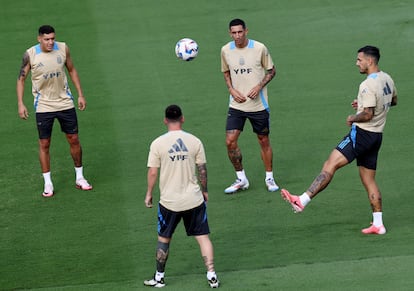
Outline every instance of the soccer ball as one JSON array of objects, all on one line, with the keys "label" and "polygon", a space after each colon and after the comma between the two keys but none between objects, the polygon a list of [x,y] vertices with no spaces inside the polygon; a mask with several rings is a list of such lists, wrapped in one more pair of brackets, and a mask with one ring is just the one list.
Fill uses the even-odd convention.
[{"label": "soccer ball", "polygon": [[178,59],[185,61],[190,61],[194,59],[198,54],[198,44],[193,40],[189,38],[183,38],[178,41],[175,47],[175,52]]}]

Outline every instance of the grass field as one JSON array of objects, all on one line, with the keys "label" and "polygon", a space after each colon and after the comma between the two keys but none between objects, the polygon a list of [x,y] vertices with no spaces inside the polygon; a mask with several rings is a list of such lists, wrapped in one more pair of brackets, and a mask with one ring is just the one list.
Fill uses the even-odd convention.
[{"label": "grass field", "polygon": [[[300,0],[264,1],[204,0],[188,3],[180,1],[39,0],[1,1],[0,17],[1,95],[2,118],[0,152],[1,167],[0,224],[0,290],[145,290],[142,282],[155,272],[156,209],[147,210],[143,204],[146,188],[146,160],[150,141],[165,131],[162,121],[164,108],[173,102],[182,106],[186,119],[185,129],[199,136],[205,142],[209,174],[209,217],[215,251],[216,268],[224,290],[413,290],[414,238],[411,194],[414,190],[412,156],[414,141],[412,112],[414,31],[414,2],[407,0],[358,1]],[[382,55],[379,67],[392,75],[398,88],[399,105],[390,111],[376,176],[383,194],[384,219],[388,232],[385,236],[362,236],[359,230],[369,224],[371,217],[369,204],[354,163],[341,170],[326,191],[310,204],[304,213],[295,216],[278,193],[268,193],[264,187],[264,172],[256,139],[248,125],[240,140],[246,172],[252,185],[249,190],[233,196],[224,195],[223,190],[235,177],[227,156],[224,141],[224,128],[228,99],[220,67],[220,47],[230,39],[227,32],[228,21],[236,17],[245,19],[249,28],[249,37],[265,43],[270,50],[278,71],[276,78],[269,84],[275,175],[279,184],[296,193],[302,193],[313,179],[331,150],[347,131],[344,118],[353,111],[350,105],[363,78],[355,65],[356,49],[367,44],[380,46]],[[37,28],[47,22],[57,29],[57,39],[68,43],[88,101],[88,110],[78,113],[84,156],[85,175],[95,187],[90,193],[75,190],[73,166],[66,142],[58,127],[54,129],[52,147],[52,174],[57,195],[50,199],[41,198],[43,183],[37,156],[37,138],[33,109],[29,121],[21,121],[17,114],[15,84],[24,50],[35,43]],[[172,243],[166,276],[166,290],[201,290],[208,288],[198,247],[193,239],[187,238],[181,225]],[[189,63],[178,61],[174,55],[174,44],[182,37],[193,37],[200,45],[199,58]],[[25,97],[26,106],[31,109],[30,81],[28,79]]]}]

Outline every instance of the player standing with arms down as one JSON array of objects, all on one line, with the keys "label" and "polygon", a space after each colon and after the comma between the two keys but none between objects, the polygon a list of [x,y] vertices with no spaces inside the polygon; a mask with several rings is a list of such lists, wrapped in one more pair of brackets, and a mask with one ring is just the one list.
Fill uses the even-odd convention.
[{"label": "player standing with arms down", "polygon": [[[193,236],[198,242],[203,260],[207,270],[207,279],[211,288],[220,287],[214,267],[214,259],[213,246],[209,237],[209,227],[207,217],[206,203],[208,199],[206,159],[202,142],[195,136],[182,130],[184,119],[180,107],[176,105],[171,105],[166,108],[164,121],[169,131],[156,139],[151,144],[148,159],[148,173],[147,177],[148,185],[145,201],[146,207],[152,208],[152,193],[156,183],[159,169],[160,173],[159,185],[160,191],[160,200],[158,204],[158,239],[156,251],[156,271],[152,279],[144,281],[144,285],[155,287],[164,287],[165,268],[169,253],[169,247],[174,231],[182,218],[188,236]],[[197,180],[196,167],[198,175]]]},{"label": "player standing with arms down", "polygon": [[73,64],[68,47],[65,43],[55,41],[55,31],[53,27],[49,25],[44,25],[39,28],[38,35],[38,44],[28,49],[24,54],[22,64],[16,86],[19,117],[26,120],[29,116],[28,111],[23,101],[25,81],[30,71],[32,82],[32,90],[34,97],[34,107],[36,114],[36,119],[39,136],[39,158],[44,179],[44,192],[41,194],[45,197],[50,197],[54,195],[54,189],[51,177],[50,166],[50,155],[49,151],[54,118],[58,119],[62,130],[66,135],[67,140],[70,146],[70,151],[75,167],[75,173],[76,177],[75,182],[76,187],[83,190],[91,190],[92,186],[88,182],[83,176],[82,155],[82,150],[78,135],[78,124],[76,112],[74,104],[74,98],[71,93],[65,71],[66,68],[77,91],[78,95],[78,108],[83,111],[86,107],[86,101],[83,94],[78,74]]},{"label": "player standing with arms down", "polygon": [[248,30],[244,21],[240,19],[233,19],[229,24],[229,31],[230,35],[233,40],[222,47],[221,52],[221,71],[223,72],[225,81],[230,94],[230,100],[226,128],[226,141],[228,156],[236,172],[237,177],[235,182],[232,185],[225,189],[225,193],[230,194],[249,188],[249,183],[243,167],[241,150],[238,145],[238,138],[243,130],[246,119],[252,124],[253,130],[256,134],[261,148],[261,157],[263,161],[266,173],[265,183],[269,192],[277,191],[279,188],[274,179],[272,162],[273,154],[269,138],[269,134],[270,120],[267,89],[266,85],[272,80],[276,73],[272,59],[265,45],[257,41],[249,39],[247,37]]},{"label": "player standing with arms down", "polygon": [[393,80],[387,73],[380,71],[378,64],[380,57],[380,52],[378,48],[373,46],[366,46],[358,50],[357,60],[356,64],[359,68],[361,74],[365,74],[368,76],[360,85],[357,99],[353,101],[352,105],[357,111],[355,115],[348,116],[346,120],[347,125],[351,127],[350,131],[331,153],[328,159],[324,164],[321,172],[315,179],[306,192],[299,196],[292,195],[285,189],[280,190],[282,197],[291,204],[295,212],[299,212],[303,211],[305,206],[320,192],[326,188],[332,179],[336,171],[356,159],[361,180],[368,194],[373,214],[373,221],[371,226],[361,230],[365,234],[385,234],[386,230],[383,224],[382,215],[382,197],[375,179],[378,155],[382,141],[382,136],[386,121],[387,113],[390,107],[397,105],[397,91]]}]

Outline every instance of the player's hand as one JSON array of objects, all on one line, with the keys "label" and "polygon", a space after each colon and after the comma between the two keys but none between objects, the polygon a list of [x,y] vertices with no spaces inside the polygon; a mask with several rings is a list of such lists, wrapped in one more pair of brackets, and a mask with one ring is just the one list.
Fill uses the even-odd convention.
[{"label": "player's hand", "polygon": [[78,97],[78,109],[82,111],[86,109],[86,101],[84,97],[83,96],[79,96],[81,97]]},{"label": "player's hand", "polygon": [[204,199],[205,202],[208,202],[208,192],[202,192]]},{"label": "player's hand", "polygon": [[354,115],[349,115],[347,118],[346,122],[348,126],[352,126],[352,125],[354,121],[353,122],[354,118]]},{"label": "player's hand", "polygon": [[152,195],[151,193],[147,193],[145,199],[145,206],[148,208],[152,208],[153,206],[152,199]]},{"label": "player's hand", "polygon": [[248,99],[243,95],[237,90],[233,88],[230,91],[230,93],[234,100],[239,103],[243,103]]},{"label": "player's hand", "polygon": [[353,107],[356,111],[358,107],[358,103],[357,99],[354,99],[352,103],[351,104],[352,108]]},{"label": "player's hand", "polygon": [[25,105],[22,104],[18,106],[18,113],[20,118],[26,120],[29,116],[28,110],[27,109]]},{"label": "player's hand", "polygon": [[261,88],[261,87],[262,86],[258,85],[256,86],[250,90],[250,91],[247,96],[248,97],[252,99],[256,99],[259,95]]}]

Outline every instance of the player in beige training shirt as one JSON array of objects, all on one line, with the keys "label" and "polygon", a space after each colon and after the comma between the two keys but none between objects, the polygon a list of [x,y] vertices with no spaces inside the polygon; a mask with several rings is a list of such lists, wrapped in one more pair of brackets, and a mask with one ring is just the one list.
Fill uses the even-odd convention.
[{"label": "player in beige training shirt", "polygon": [[78,132],[78,124],[74,102],[74,98],[71,93],[65,71],[67,69],[78,93],[78,108],[83,111],[86,107],[86,102],[83,95],[78,74],[72,62],[69,50],[65,43],[55,41],[55,31],[53,27],[48,25],[44,25],[39,28],[38,39],[38,44],[30,48],[25,52],[19,76],[17,82],[17,87],[18,111],[20,118],[27,119],[29,115],[26,107],[23,102],[25,81],[30,71],[32,82],[32,91],[34,98],[34,107],[36,114],[36,119],[39,136],[39,158],[44,179],[44,190],[42,194],[45,197],[50,197],[54,195],[54,188],[51,177],[50,166],[50,157],[49,150],[54,119],[58,119],[62,130],[65,134],[70,146],[70,150],[75,166],[75,184],[77,188],[84,190],[91,190],[92,186],[88,182],[83,176],[82,157],[82,149],[79,141]]},{"label": "player in beige training shirt", "polygon": [[176,105],[171,105],[166,108],[164,122],[168,128],[168,132],[155,139],[151,144],[148,159],[148,186],[145,201],[146,207],[152,208],[153,191],[160,171],[159,177],[160,200],[158,204],[158,239],[156,255],[156,271],[152,279],[143,281],[146,286],[164,287],[165,266],[168,256],[170,242],[177,226],[182,218],[188,236],[194,236],[200,247],[201,252],[207,271],[207,279],[210,287],[215,288],[220,286],[214,268],[213,246],[209,237],[209,227],[207,217],[206,203],[208,199],[206,159],[203,145],[199,139],[193,135],[182,130],[184,119],[180,107]]},{"label": "player in beige training shirt", "polygon": [[382,136],[389,107],[397,105],[397,90],[391,77],[386,73],[380,70],[378,66],[378,62],[380,58],[380,52],[378,48],[373,46],[366,46],[358,50],[357,60],[356,64],[359,68],[361,74],[366,74],[367,78],[360,84],[357,99],[352,102],[353,108],[357,110],[356,114],[347,117],[347,124],[351,127],[350,131],[331,153],[328,159],[324,164],[321,173],[315,179],[306,192],[299,196],[291,195],[287,190],[282,189],[281,193],[283,198],[290,203],[295,212],[301,212],[305,207],[316,195],[327,187],[338,169],[350,163],[356,158],[361,180],[367,192],[372,209],[373,215],[372,226],[362,229],[362,233],[367,234],[385,234],[386,230],[383,224],[382,213],[382,199],[380,191],[375,179],[378,155],[382,141]]},{"label": "player in beige training shirt", "polygon": [[230,35],[233,40],[222,47],[221,52],[221,70],[224,74],[224,78],[230,94],[229,107],[226,126],[226,141],[228,156],[236,172],[236,181],[230,186],[225,189],[225,193],[230,194],[249,188],[249,182],[245,173],[242,162],[242,155],[238,143],[238,139],[244,127],[247,118],[249,120],[258,139],[259,144],[261,148],[261,156],[264,164],[265,172],[265,183],[269,192],[277,191],[279,188],[274,179],[273,174],[273,163],[272,165],[273,154],[269,139],[270,127],[270,120],[267,90],[267,84],[272,80],[276,73],[272,59],[265,45],[257,41],[247,38],[248,30],[244,21],[240,19],[233,19],[229,24],[229,31]]}]

